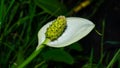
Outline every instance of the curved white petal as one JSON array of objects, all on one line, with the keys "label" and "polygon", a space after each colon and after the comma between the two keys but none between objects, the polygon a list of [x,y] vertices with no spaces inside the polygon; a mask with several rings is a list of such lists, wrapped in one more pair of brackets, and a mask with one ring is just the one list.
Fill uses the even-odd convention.
[{"label": "curved white petal", "polygon": [[[86,19],[77,17],[68,17],[67,20],[67,29],[66,27],[65,31],[57,40],[53,41],[49,42],[51,43],[46,44],[51,47],[64,47],[69,45],[81,39],[87,35],[94,27],[95,25],[90,21]],[[41,28],[38,34],[38,45],[42,44],[45,39],[45,35],[46,29],[50,26],[48,25],[52,24],[52,21],[48,23]]]}]

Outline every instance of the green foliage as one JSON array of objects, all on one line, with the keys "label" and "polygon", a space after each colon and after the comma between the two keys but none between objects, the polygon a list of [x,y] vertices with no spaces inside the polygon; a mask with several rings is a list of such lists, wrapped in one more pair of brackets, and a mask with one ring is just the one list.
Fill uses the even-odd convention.
[{"label": "green foliage", "polygon": [[112,45],[119,45],[120,43],[119,41],[108,41],[104,42]]},{"label": "green foliage", "polygon": [[37,5],[41,8],[46,12],[50,14],[55,16],[64,15],[67,13],[66,7],[63,5],[65,4],[63,4],[57,0],[34,0],[36,5]]},{"label": "green foliage", "polygon": [[70,50],[83,51],[82,45],[81,45],[78,43],[74,43],[70,45],[69,48]]},{"label": "green foliage", "polygon": [[120,54],[120,49],[118,49],[114,56],[107,66],[106,68],[108,68],[112,67],[113,64],[118,60],[119,60]]},{"label": "green foliage", "polygon": [[74,59],[73,58],[70,54],[63,50],[59,49],[53,49],[48,51],[44,53],[43,52],[43,57],[46,61],[50,60],[55,61],[64,62],[68,64],[73,64],[74,63]]},{"label": "green foliage", "polygon": [[97,65],[95,64],[86,64],[81,68],[97,68]]}]

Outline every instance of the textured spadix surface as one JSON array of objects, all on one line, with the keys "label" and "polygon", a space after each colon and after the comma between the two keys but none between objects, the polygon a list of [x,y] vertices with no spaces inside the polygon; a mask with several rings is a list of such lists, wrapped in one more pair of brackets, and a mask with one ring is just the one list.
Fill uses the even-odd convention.
[{"label": "textured spadix surface", "polygon": [[[50,41],[47,45],[51,47],[64,47],[69,45],[81,39],[87,35],[87,34],[91,32],[91,31],[94,27],[95,25],[90,21],[86,19],[78,17],[68,17],[66,18],[67,22],[67,26],[65,30],[61,36],[57,39],[53,41]],[[49,22],[40,29],[38,33],[38,48],[39,46],[39,45],[43,43],[46,37],[45,35],[47,28],[51,25],[53,21],[51,21]]]}]

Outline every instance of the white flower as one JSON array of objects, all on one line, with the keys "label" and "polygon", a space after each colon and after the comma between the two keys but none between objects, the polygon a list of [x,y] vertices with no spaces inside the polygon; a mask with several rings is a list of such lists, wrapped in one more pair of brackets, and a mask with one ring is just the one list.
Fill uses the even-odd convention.
[{"label": "white flower", "polygon": [[[90,32],[95,26],[92,22],[86,19],[77,17],[69,17],[65,18],[67,19],[67,27],[63,33],[57,40],[51,41],[47,44],[48,46],[53,47],[64,47],[69,45],[81,39],[87,35],[89,32],[90,34]],[[38,33],[38,47],[43,43],[46,38],[45,35],[45,33],[47,29],[50,25],[50,23],[51,25],[53,21],[48,22],[46,25],[45,25],[42,27]]]}]

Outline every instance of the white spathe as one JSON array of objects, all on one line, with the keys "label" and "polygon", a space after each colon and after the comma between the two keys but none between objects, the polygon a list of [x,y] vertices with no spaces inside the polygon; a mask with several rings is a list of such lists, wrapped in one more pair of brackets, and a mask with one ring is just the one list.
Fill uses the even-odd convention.
[{"label": "white spathe", "polygon": [[[67,20],[67,27],[63,33],[57,40],[49,42],[47,45],[51,47],[64,47],[69,45],[81,39],[87,35],[89,32],[90,34],[90,32],[95,26],[92,22],[86,19],[77,17],[68,17],[66,18]],[[50,24],[52,24],[53,21],[49,22],[41,28],[39,32],[38,33],[38,47],[43,43],[46,37],[45,36],[46,29],[48,28]]]}]

